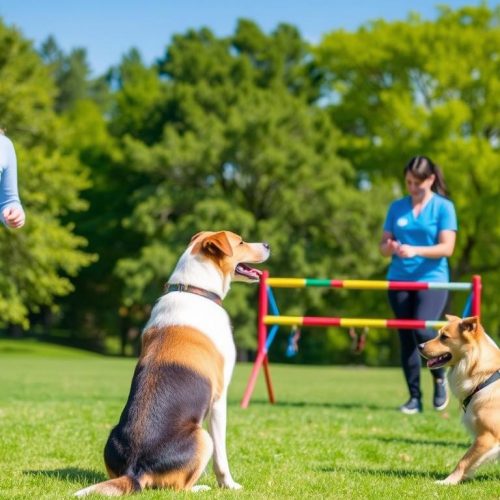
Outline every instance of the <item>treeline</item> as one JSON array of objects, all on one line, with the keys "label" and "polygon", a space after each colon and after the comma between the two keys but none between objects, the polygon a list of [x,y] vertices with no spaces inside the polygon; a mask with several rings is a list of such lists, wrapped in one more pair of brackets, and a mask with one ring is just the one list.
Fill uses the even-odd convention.
[{"label": "treeline", "polygon": [[[19,31],[0,22],[0,124],[14,141],[18,155],[20,191],[29,219],[23,231],[0,230],[0,322],[9,331],[22,329],[81,340],[94,347],[130,351],[180,252],[193,233],[205,229],[231,229],[251,240],[269,240],[273,252],[268,267],[273,276],[384,279],[387,262],[377,254],[382,222],[389,202],[404,192],[402,170],[409,157],[426,153],[443,167],[457,209],[460,227],[456,252],[451,260],[453,281],[469,280],[473,273],[484,276],[484,323],[495,336],[499,332],[500,234],[499,212],[500,190],[500,56],[499,8],[484,6],[453,10],[443,6],[434,22],[413,15],[403,22],[372,21],[355,32],[331,31],[318,45],[310,45],[293,25],[281,24],[266,34],[251,20],[239,20],[233,36],[217,37],[207,28],[175,35],[153,66],[145,64],[137,50],[132,48],[117,65],[98,78],[91,78],[83,47],[64,54],[53,37],[37,48]],[[352,317],[387,317],[390,313],[383,292],[281,289],[277,296],[282,313]],[[348,333],[337,328],[304,333],[297,362],[353,362]],[[227,302],[241,353],[255,346],[256,287],[234,285]],[[387,330],[372,330],[360,361],[373,365],[395,362],[395,334]],[[449,309],[460,315],[465,298],[455,294]],[[276,343],[274,356],[284,358],[286,334]]]}]

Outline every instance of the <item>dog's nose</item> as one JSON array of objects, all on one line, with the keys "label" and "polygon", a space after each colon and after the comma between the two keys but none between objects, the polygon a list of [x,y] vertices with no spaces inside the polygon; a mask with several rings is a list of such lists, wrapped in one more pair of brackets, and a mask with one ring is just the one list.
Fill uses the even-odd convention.
[{"label": "dog's nose", "polygon": [[264,247],[268,250],[270,249],[270,244],[266,242],[264,242],[262,243]]},{"label": "dog's nose", "polygon": [[417,346],[417,347],[419,351],[423,351],[422,350],[424,347],[425,343],[422,343]]}]

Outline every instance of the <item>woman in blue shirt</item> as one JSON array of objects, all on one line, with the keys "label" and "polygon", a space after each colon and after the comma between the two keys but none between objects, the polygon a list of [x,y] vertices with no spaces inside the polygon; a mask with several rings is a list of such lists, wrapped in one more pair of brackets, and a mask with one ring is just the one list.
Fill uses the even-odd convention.
[{"label": "woman in blue shirt", "polygon": [[[447,258],[453,254],[456,239],[457,223],[454,205],[446,196],[447,191],[442,172],[430,159],[424,156],[418,156],[411,159],[404,169],[405,182],[409,195],[392,203],[386,217],[380,249],[383,256],[391,256],[387,279],[398,281],[449,282],[449,270]],[[414,414],[422,411],[422,396],[420,388],[420,375],[421,359],[416,346],[436,336],[435,330],[417,329],[419,330],[399,330],[401,350],[401,361],[409,392],[409,400],[399,408],[406,414]],[[389,301],[396,317],[407,319],[438,320],[443,313],[448,299],[448,290],[403,291],[391,290],[389,294]],[[442,410],[449,404],[444,369],[431,370],[434,380],[433,406],[437,411]]]},{"label": "woman in blue shirt", "polygon": [[20,201],[18,193],[17,180],[17,161],[14,147],[11,141],[4,135],[0,128],[0,218],[5,225],[12,228],[19,228],[23,226],[25,221],[25,214]]}]

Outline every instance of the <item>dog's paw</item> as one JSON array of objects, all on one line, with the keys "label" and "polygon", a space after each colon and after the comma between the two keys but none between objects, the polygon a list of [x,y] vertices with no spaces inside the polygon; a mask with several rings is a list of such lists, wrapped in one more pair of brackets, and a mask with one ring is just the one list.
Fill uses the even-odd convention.
[{"label": "dog's paw", "polygon": [[446,485],[455,485],[459,483],[460,481],[456,479],[449,477],[447,477],[447,478],[443,480],[439,480],[435,481],[435,484]]},{"label": "dog's paw", "polygon": [[200,492],[207,491],[211,490],[211,487],[207,485],[196,485],[191,488],[191,492]]},{"label": "dog's paw", "polygon": [[237,483],[234,481],[227,481],[229,482],[224,482],[221,486],[222,488],[234,490],[238,490],[243,488],[243,486],[238,483]]},{"label": "dog's paw", "polygon": [[83,497],[91,494],[94,490],[93,486],[91,486],[80,490],[74,493],[73,496],[78,497]]}]

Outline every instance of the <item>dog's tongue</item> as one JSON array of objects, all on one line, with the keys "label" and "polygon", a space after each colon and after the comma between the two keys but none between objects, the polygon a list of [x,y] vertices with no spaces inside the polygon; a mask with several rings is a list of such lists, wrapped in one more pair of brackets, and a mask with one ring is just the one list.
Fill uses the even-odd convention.
[{"label": "dog's tongue", "polygon": [[256,269],[250,267],[245,264],[240,263],[236,266],[235,273],[249,278],[258,280],[260,277],[262,273],[260,270]]},{"label": "dog's tongue", "polygon": [[445,364],[452,357],[448,354],[444,354],[435,358],[429,359],[427,362],[427,367],[430,368],[436,368],[441,366]]}]

